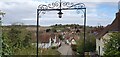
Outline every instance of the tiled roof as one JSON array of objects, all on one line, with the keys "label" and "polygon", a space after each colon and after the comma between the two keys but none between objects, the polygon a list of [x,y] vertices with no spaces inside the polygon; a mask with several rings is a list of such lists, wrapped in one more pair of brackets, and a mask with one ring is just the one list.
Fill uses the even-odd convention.
[{"label": "tiled roof", "polygon": [[117,14],[116,12],[116,17],[114,21],[113,20],[112,24],[109,25],[104,28],[97,36],[98,39],[105,35],[107,32],[112,31],[116,31],[120,32],[120,10]]},{"label": "tiled roof", "polygon": [[49,33],[44,33],[40,35],[39,36],[39,41],[43,43],[49,43],[49,38],[50,40],[51,36]]},{"label": "tiled roof", "polygon": [[[38,37],[39,42],[45,43],[49,43],[50,37],[52,41],[54,39],[55,39],[56,36],[56,42],[59,42],[59,39],[56,34],[52,33],[41,33],[43,34],[39,34],[39,39]],[[35,42],[37,41],[36,38],[36,34],[32,35],[32,39],[34,43]]]}]

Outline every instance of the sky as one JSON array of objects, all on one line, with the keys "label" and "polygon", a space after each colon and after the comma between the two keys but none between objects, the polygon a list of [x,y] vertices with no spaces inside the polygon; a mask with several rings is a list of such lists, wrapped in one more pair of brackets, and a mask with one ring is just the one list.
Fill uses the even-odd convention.
[{"label": "sky", "polygon": [[[44,4],[47,5],[52,3],[53,2],[60,1],[58,0],[0,0],[0,10],[1,10],[6,13],[2,20],[3,24],[1,25],[10,25],[14,23],[24,23],[26,25],[36,25],[36,10],[40,4]],[[112,23],[112,22],[115,18],[115,16],[118,11],[118,4],[119,0],[61,0],[64,2],[79,3],[77,2],[82,3],[84,3],[86,8],[87,8],[87,25],[92,26],[96,26],[100,25],[107,26],[107,25]],[[39,22],[41,26],[48,26],[56,24],[78,24],[83,25],[84,18],[82,17],[83,15],[83,13],[80,9],[79,11],[80,13],[77,12],[77,10],[73,10],[69,11],[70,10],[66,11],[62,11],[63,13],[62,18],[58,18],[58,11],[46,11],[46,13],[44,14],[41,13],[39,17],[40,17],[40,18]]]}]

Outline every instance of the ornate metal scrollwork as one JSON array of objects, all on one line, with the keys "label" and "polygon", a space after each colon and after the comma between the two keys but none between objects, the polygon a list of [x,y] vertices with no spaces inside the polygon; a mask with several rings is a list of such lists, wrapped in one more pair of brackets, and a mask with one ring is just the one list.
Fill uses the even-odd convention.
[{"label": "ornate metal scrollwork", "polygon": [[[60,3],[61,3],[61,10],[62,8],[69,8],[70,9],[70,8],[76,8],[78,13],[79,12],[79,8],[85,8],[85,5],[83,3],[72,3],[72,2],[58,2],[58,1],[52,3],[54,3],[48,4],[48,5],[42,4],[38,6],[38,9],[42,9],[43,10],[42,12],[44,14],[46,13],[46,11],[44,11],[45,9],[60,9]],[[78,8],[78,9],[77,8]],[[40,11],[41,12],[41,11]]]}]

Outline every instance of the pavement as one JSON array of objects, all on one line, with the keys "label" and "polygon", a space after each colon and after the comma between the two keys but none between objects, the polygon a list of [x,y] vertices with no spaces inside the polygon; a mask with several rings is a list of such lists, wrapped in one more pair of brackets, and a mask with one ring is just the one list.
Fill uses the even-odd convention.
[{"label": "pavement", "polygon": [[70,46],[66,44],[64,43],[66,42],[62,42],[61,45],[62,46],[58,48],[58,50],[61,54],[62,55],[72,55],[73,52],[71,46]]}]

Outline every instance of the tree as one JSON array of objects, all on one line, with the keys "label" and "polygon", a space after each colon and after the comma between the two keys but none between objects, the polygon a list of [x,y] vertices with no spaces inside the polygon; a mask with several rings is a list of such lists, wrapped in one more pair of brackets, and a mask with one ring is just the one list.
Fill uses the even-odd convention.
[{"label": "tree", "polygon": [[[95,39],[94,35],[86,33],[85,48],[85,53],[86,52],[94,52],[96,48],[96,45],[95,42],[96,44]],[[81,33],[80,36],[80,38],[77,42],[77,52],[81,54],[84,52],[84,49],[83,51],[84,47],[84,40],[83,35],[85,34]]]},{"label": "tree", "polygon": [[113,32],[111,36],[110,34],[110,39],[108,40],[106,40],[105,47],[105,52],[104,57],[119,57],[120,55],[120,32],[115,32],[114,34]]},{"label": "tree", "polygon": [[26,28],[20,25],[13,25],[9,28],[7,28],[9,29],[3,32],[2,40],[3,38],[3,42],[2,45],[3,43],[2,49],[3,47],[3,55],[10,55],[8,54],[14,55],[18,52],[19,52],[24,48],[26,48],[30,46],[31,42],[31,33],[25,29]]},{"label": "tree", "polygon": [[30,47],[31,45],[31,38],[32,34],[29,30],[25,36],[25,39],[23,41],[23,46],[26,47]]},{"label": "tree", "polygon": [[52,30],[50,29],[46,29],[46,32],[50,32]]},{"label": "tree", "polygon": [[55,34],[57,31],[56,29],[52,29],[52,30]]},{"label": "tree", "polygon": [[60,40],[64,40],[62,35],[58,35],[58,37]]},{"label": "tree", "polygon": [[2,42],[3,40],[2,45],[2,55],[11,55],[12,53],[12,49],[10,45],[10,41],[8,37],[6,36],[8,36],[6,32],[3,32],[2,35]]},{"label": "tree", "polygon": [[96,49],[96,39],[94,35],[89,33],[88,35],[87,33],[87,37],[85,38],[87,38],[85,44],[85,46],[86,50],[84,51],[89,52],[94,52]]}]

